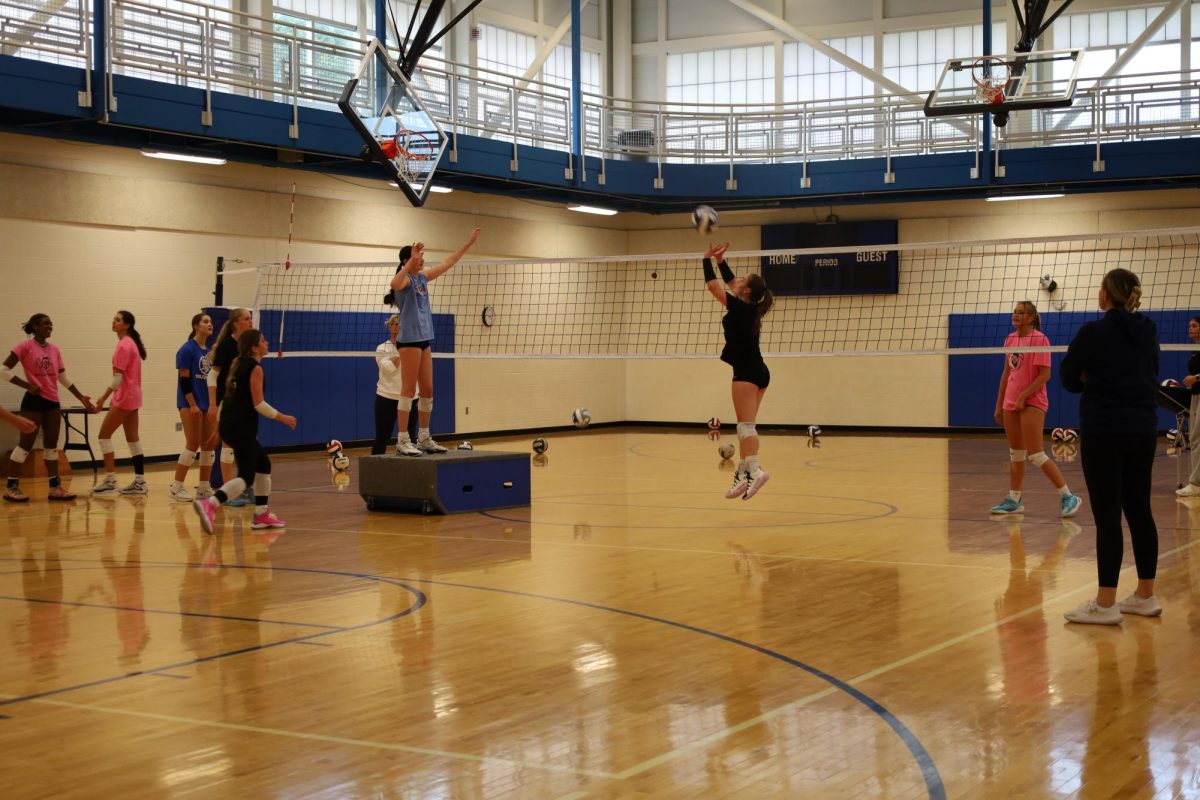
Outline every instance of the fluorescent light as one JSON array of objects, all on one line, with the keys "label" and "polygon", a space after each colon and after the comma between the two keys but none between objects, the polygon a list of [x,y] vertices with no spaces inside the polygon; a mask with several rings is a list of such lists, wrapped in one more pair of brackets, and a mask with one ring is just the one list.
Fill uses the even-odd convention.
[{"label": "fluorescent light", "polygon": [[617,215],[618,211],[610,209],[592,206],[577,204],[567,206],[568,210],[584,213],[607,216]]},{"label": "fluorescent light", "polygon": [[437,185],[430,185],[429,192],[433,193],[448,194],[453,192],[453,188]]},{"label": "fluorescent light", "polygon": [[1065,196],[1065,193],[1059,192],[1054,193],[1022,194],[989,196],[985,199],[990,202],[998,201],[1036,200],[1058,198]]},{"label": "fluorescent light", "polygon": [[174,152],[149,149],[142,149],[141,152],[143,156],[160,159],[214,165],[223,165],[228,162],[225,158],[217,156],[205,156]]}]

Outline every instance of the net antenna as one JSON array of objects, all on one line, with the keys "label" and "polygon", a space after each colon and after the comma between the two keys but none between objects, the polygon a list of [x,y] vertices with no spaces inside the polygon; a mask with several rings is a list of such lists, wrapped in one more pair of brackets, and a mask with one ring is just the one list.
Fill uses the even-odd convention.
[{"label": "net antenna", "polygon": [[[987,54],[966,58],[952,58],[947,61],[934,89],[927,97],[925,109],[926,116],[943,116],[989,113],[996,128],[1006,127],[1011,111],[1023,109],[1069,107],[1073,102],[1083,49],[1035,52],[1037,41],[1074,0],[1054,0],[1059,7],[1047,16],[1052,0],[1012,0],[1018,31],[1018,40],[1011,54]],[[1063,77],[1060,62],[1070,62],[1070,77]],[[969,75],[969,84],[963,77]]]}]

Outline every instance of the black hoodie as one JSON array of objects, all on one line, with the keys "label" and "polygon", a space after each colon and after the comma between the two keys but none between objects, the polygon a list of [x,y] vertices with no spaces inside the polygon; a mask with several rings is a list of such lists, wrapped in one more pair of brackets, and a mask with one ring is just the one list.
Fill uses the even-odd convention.
[{"label": "black hoodie", "polygon": [[1060,370],[1060,378],[1065,390],[1075,393],[1082,392],[1080,407],[1081,435],[1122,435],[1155,434],[1157,430],[1156,399],[1160,351],[1154,322],[1143,315],[1114,308],[1108,310],[1101,319],[1084,324],[1074,336]]}]

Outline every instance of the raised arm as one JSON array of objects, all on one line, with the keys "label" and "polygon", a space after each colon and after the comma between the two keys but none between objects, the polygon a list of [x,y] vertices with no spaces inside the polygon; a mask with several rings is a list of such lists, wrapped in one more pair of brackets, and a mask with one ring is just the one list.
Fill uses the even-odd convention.
[{"label": "raised arm", "polygon": [[401,291],[408,287],[411,280],[411,274],[409,270],[409,265],[417,263],[419,258],[423,255],[424,245],[422,242],[415,242],[412,246],[412,251],[408,260],[395,274],[391,281],[390,288],[395,292]]},{"label": "raised arm", "polygon": [[463,245],[440,264],[435,267],[426,270],[425,273],[428,281],[432,281],[447,271],[457,263],[476,241],[480,232],[480,228],[476,227],[472,232],[467,242]]},{"label": "raised arm", "polygon": [[717,260],[721,269],[722,279],[727,283],[734,278],[724,260],[724,254],[729,246],[729,242],[716,245],[710,244],[704,256],[704,276],[707,289],[723,307],[727,305],[726,289],[718,279],[713,267],[713,259]]}]

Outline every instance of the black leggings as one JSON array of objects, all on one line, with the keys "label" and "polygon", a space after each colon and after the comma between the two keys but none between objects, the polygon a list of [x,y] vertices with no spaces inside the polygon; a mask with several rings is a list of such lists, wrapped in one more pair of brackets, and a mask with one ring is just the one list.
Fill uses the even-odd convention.
[{"label": "black leggings", "polygon": [[[388,442],[396,426],[399,401],[376,394],[374,405],[375,434],[373,439],[371,455],[380,455],[386,452]],[[418,424],[418,412],[416,406],[418,401],[414,400],[410,415],[409,431],[410,437],[414,442],[417,438]]]},{"label": "black leggings", "polygon": [[396,425],[397,419],[398,400],[386,398],[376,393],[374,404],[374,437],[371,451],[371,455],[380,455],[385,453],[388,442]]},{"label": "black leggings", "polygon": [[[256,474],[271,475],[271,462],[264,448],[259,444],[255,433],[231,429],[227,426],[221,426],[219,433],[225,444],[233,448],[238,477],[245,481],[247,489],[252,487]],[[230,480],[228,476],[224,476],[226,481]]]},{"label": "black leggings", "polygon": [[1081,460],[1096,528],[1096,543],[1099,587],[1113,588],[1117,587],[1123,552],[1121,517],[1123,511],[1128,524],[1138,577],[1141,581],[1155,579],[1158,554],[1158,533],[1151,509],[1152,470],[1156,452],[1156,438],[1154,434],[1132,435],[1106,435],[1088,434],[1081,439]]}]

